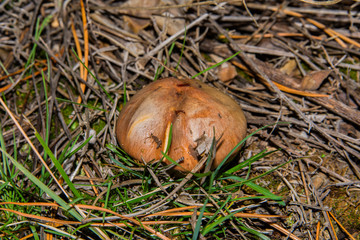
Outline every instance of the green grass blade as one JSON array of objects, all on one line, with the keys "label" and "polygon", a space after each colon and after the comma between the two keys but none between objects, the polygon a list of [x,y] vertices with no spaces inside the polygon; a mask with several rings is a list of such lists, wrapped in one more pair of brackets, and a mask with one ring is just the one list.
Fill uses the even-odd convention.
[{"label": "green grass blade", "polygon": [[[159,67],[161,68],[157,68],[154,79],[154,81],[156,81],[160,75],[161,75],[164,70],[164,66]],[[170,47],[169,52],[169,56],[171,56],[173,49],[175,45],[175,40]],[[165,66],[167,63],[167,59],[165,59],[164,64]]]},{"label": "green grass blade", "polygon": [[107,112],[107,110],[100,108],[92,106],[87,104],[83,104],[71,101],[66,99],[60,98],[55,98],[59,101],[65,102],[81,106],[91,109],[98,110],[103,112]]},{"label": "green grass blade", "polygon": [[[4,179],[4,181],[7,177],[8,172],[9,168],[8,170],[9,165],[8,164],[8,160],[6,156],[7,155],[3,155],[1,156],[2,158],[2,162],[3,162],[0,174],[1,174],[1,179]],[[2,130],[1,126],[0,128],[0,147],[4,149],[6,149],[5,141],[3,137]]]},{"label": "green grass blade", "polygon": [[39,237],[39,236],[35,227],[36,226],[30,225],[31,232],[33,233],[34,240],[40,240]]},{"label": "green grass blade", "polygon": [[0,151],[7,156],[18,169],[37,186],[43,191],[47,194],[58,204],[67,211],[75,218],[79,221],[83,220],[82,219],[81,215],[78,213],[59,196],[37,178],[21,164],[13,158],[2,148],[0,148]]},{"label": "green grass blade", "polygon": [[[9,73],[6,68],[3,64],[1,60],[0,61],[0,66],[4,73],[5,73],[4,76],[6,75],[10,75],[9,74]],[[9,79],[11,83],[14,83],[14,79],[10,76],[9,77]]]},{"label": "green grass blade", "polygon": [[125,106],[127,102],[127,92],[126,87],[126,83],[124,80],[123,91],[123,99],[124,97],[123,102],[123,106]]},{"label": "green grass blade", "polygon": [[231,199],[231,195],[229,195],[225,201],[221,204],[220,203],[220,208],[217,209],[213,216],[211,216],[208,222],[209,225],[216,217],[217,217],[219,213],[226,205]]},{"label": "green grass blade", "polygon": [[236,176],[232,176],[231,177],[221,178],[224,180],[226,179],[230,179],[246,185],[251,188],[257,192],[264,195],[262,196],[268,198],[269,198],[273,200],[282,200],[282,196],[278,196],[270,192],[268,189],[261,187],[258,185],[250,181],[240,177]]},{"label": "green grass blade", "polygon": [[205,201],[203,206],[202,207],[196,223],[193,235],[192,240],[197,240],[200,233],[200,231],[203,215],[205,211],[206,207],[207,204],[209,199],[207,198]]},{"label": "green grass blade", "polygon": [[[112,182],[110,181],[108,184],[108,185],[105,201],[104,208],[108,209],[107,208],[109,200],[110,193],[111,189]],[[106,214],[106,213],[104,211],[103,216],[104,219]],[[103,223],[105,222],[103,218]]]},{"label": "green grass blade", "polygon": [[[62,164],[65,159],[65,156],[68,152],[68,150],[70,146],[73,141],[69,141],[64,148],[61,153],[59,157],[58,156],[58,161]],[[77,140],[79,136],[75,139]]]},{"label": "green grass blade", "polygon": [[263,234],[253,229],[247,227],[242,223],[240,221],[241,226],[239,226],[240,229],[244,231],[248,232],[256,236],[260,239],[263,240],[271,240],[270,238]]},{"label": "green grass blade", "polygon": [[280,122],[276,123],[264,126],[258,129],[247,136],[234,147],[224,159],[215,170],[214,173],[216,177],[221,168],[231,156],[236,150],[237,149],[249,138],[254,135],[258,132],[270,126],[272,126],[276,124],[281,124],[285,122]]},{"label": "green grass blade", "polygon": [[35,135],[38,140],[44,149],[44,150],[48,155],[63,178],[68,185],[72,192],[76,197],[81,198],[81,195],[70,180],[68,176],[65,172],[63,168],[48,146],[37,131],[35,129]]},{"label": "green grass blade", "polygon": [[240,210],[233,212],[232,213],[227,215],[220,218],[214,222],[210,224],[205,227],[202,233],[204,236],[214,229],[215,227],[219,225],[223,222],[234,216],[235,214],[243,210],[241,208]]},{"label": "green grass blade", "polygon": [[192,79],[193,79],[206,72],[212,69],[217,67],[222,64],[230,60],[239,54],[242,51],[240,51],[231,56],[216,64],[211,66],[204,70],[200,72],[193,76],[192,75]]},{"label": "green grass blade", "polygon": [[91,136],[88,138],[74,150],[68,154],[67,153],[66,158],[69,158],[76,153],[82,148],[91,140],[92,136]]},{"label": "green grass blade", "polygon": [[[172,128],[173,126],[171,122],[169,132],[169,136],[168,140],[166,144],[167,144],[166,147],[165,152],[164,154],[161,150],[162,155],[163,155],[161,159],[158,162],[155,167],[156,170],[163,160],[165,156],[165,159],[170,148],[172,140]],[[170,158],[169,155],[168,157]]]},{"label": "green grass blade", "polygon": [[130,238],[127,238],[123,236],[122,236],[116,232],[112,231],[111,229],[107,229],[106,231],[112,234],[122,240],[127,240]]},{"label": "green grass blade", "polygon": [[[162,192],[163,190],[159,188],[157,188],[140,196],[129,199],[126,200],[121,203],[115,205],[118,206],[122,206],[128,204],[132,204],[137,203],[152,197],[156,195],[157,195],[158,198],[159,192]],[[163,184],[163,187],[166,189],[176,184],[174,183],[170,183],[166,185]]]},{"label": "green grass blade", "polygon": [[184,51],[186,41],[187,29],[185,24],[184,39],[182,45],[181,51],[178,62],[177,61],[177,66],[176,66],[175,70],[176,72],[178,68],[181,62],[181,61]]},{"label": "green grass blade", "polygon": [[[43,21],[39,27],[40,19],[39,17],[37,20],[35,30],[35,35],[34,37],[36,41],[38,41],[44,28],[51,22],[52,16],[53,15],[48,15]],[[29,57],[27,62],[25,65],[25,69],[34,61],[35,57],[36,50],[37,46],[37,44],[35,43],[29,55]]]},{"label": "green grass blade", "polygon": [[[49,143],[49,131],[50,133],[49,124],[49,106],[47,92],[45,77],[43,71],[41,71],[43,83],[44,90],[45,104],[46,109],[45,122],[46,126],[45,127],[45,143],[48,147]],[[46,162],[47,154],[45,151],[43,159],[44,158]],[[49,62],[48,63],[49,65]]]},{"label": "green grass blade", "polygon": [[72,49],[73,52],[80,63],[81,64],[86,68],[88,72],[95,80],[99,86],[107,96],[109,100],[113,103],[114,103],[114,101],[110,94],[107,91],[101,83],[96,77],[85,65],[80,58],[79,58],[74,49]]},{"label": "green grass blade", "polygon": [[237,171],[238,171],[252,163],[269,155],[279,150],[275,150],[268,152],[265,151],[267,150],[264,150],[259,153],[255,155],[243,162],[242,162],[239,164],[228,170],[224,173],[224,175],[228,174],[232,174]]}]

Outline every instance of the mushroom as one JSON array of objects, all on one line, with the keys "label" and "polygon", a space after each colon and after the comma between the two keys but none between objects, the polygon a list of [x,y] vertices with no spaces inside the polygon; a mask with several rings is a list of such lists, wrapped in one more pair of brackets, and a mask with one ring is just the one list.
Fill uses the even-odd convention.
[{"label": "mushroom", "polygon": [[[181,80],[174,78],[166,78],[154,82],[140,90],[122,109],[116,124],[116,131],[117,139],[122,149],[135,159],[144,160],[146,163],[163,158],[165,151],[175,161],[181,159],[179,163],[182,167],[176,166],[175,170],[186,171],[191,171],[204,154],[208,153],[215,135],[216,143],[216,154],[212,164],[212,169],[216,168],[236,145],[245,137],[247,129],[246,119],[240,106],[230,97],[216,89],[196,80],[189,79]],[[171,142],[169,141],[170,133],[170,128],[172,129]],[[165,163],[170,164],[169,160],[164,158]],[[232,156],[239,152],[238,147]]]}]

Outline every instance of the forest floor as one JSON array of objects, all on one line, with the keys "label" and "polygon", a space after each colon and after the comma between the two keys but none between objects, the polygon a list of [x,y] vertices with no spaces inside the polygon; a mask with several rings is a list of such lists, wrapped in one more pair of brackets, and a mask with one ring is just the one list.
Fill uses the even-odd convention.
[{"label": "forest floor", "polygon": [[[184,239],[360,239],[360,1],[339,1],[252,1],[130,0],[126,2],[108,1],[6,1],[0,1],[0,157],[0,239]],[[231,162],[213,171],[172,176],[163,165],[140,163],[118,147],[115,131],[115,123],[123,106],[139,90],[153,81],[166,77],[195,78],[224,92],[241,105],[247,120],[249,135],[240,152]]]}]

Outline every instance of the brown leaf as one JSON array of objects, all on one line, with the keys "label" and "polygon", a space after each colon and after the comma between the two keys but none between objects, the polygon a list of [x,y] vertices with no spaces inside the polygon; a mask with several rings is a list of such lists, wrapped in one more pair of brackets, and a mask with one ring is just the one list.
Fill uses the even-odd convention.
[{"label": "brown leaf", "polygon": [[309,73],[303,78],[300,86],[300,90],[317,90],[320,86],[322,83],[328,76],[332,71],[333,70],[322,70],[318,71],[314,71]]},{"label": "brown leaf", "polygon": [[166,33],[170,35],[172,35],[178,32],[184,28],[185,26],[185,21],[184,19],[176,18],[177,17],[171,14],[165,14],[168,16],[154,16],[154,18],[157,24],[163,31],[166,30]]},{"label": "brown leaf", "polygon": [[285,74],[278,69],[274,68],[272,65],[262,61],[258,59],[253,59],[253,60],[257,65],[258,68],[264,73],[273,81],[285,86],[292,88],[297,90],[300,89],[300,84],[298,80],[298,79],[291,77],[286,74]]},{"label": "brown leaf", "polygon": [[137,34],[140,31],[150,25],[150,20],[146,19],[141,19],[127,16],[123,16],[123,18],[125,22],[132,31]]},{"label": "brown leaf", "polygon": [[219,78],[219,80],[223,82],[227,82],[231,80],[237,76],[237,72],[235,67],[230,63],[226,63],[228,62],[224,63],[220,66],[220,67],[217,74]]},{"label": "brown leaf", "polygon": [[149,9],[159,5],[160,0],[130,0],[121,5],[121,9],[119,11],[120,13],[129,15],[131,16],[123,16],[124,21],[125,21],[130,29],[135,33],[137,33],[148,26],[151,22],[149,18],[153,14],[157,14],[161,11],[159,10],[153,10]]},{"label": "brown leaf", "polygon": [[298,73],[297,68],[298,70],[297,65],[297,64],[295,60],[293,59],[289,59],[280,69],[281,72],[290,76],[296,76]]},{"label": "brown leaf", "polygon": [[123,14],[131,15],[135,17],[144,18],[149,18],[152,14],[156,14],[160,13],[160,9],[154,9],[156,10],[150,9],[160,5],[160,0],[128,0],[128,1],[121,5],[119,12]]},{"label": "brown leaf", "polygon": [[[227,82],[236,77],[237,73],[236,69],[230,62],[226,62],[217,67],[217,73],[219,80],[223,82]],[[218,63],[224,60],[223,58],[218,56],[219,55],[211,54],[209,55],[211,58],[215,63]]]},{"label": "brown leaf", "polygon": [[178,8],[161,8],[164,6],[170,6],[176,4],[176,1],[153,0],[130,0],[122,5],[122,9],[118,12],[131,16],[124,16],[125,21],[133,32],[137,33],[151,24],[150,17],[153,16],[157,24],[161,30],[165,30],[167,34],[172,35],[184,28],[185,24],[185,20],[177,17],[183,16],[183,10]]}]

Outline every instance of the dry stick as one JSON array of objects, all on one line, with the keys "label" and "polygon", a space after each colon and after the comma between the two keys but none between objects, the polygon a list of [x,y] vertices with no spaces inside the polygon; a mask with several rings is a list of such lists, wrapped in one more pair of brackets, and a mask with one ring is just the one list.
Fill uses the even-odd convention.
[{"label": "dry stick", "polygon": [[[89,50],[88,37],[88,33],[86,16],[85,9],[84,5],[83,0],[80,0],[81,9],[83,25],[84,43],[84,65],[86,66],[81,69],[83,70],[82,72],[80,67],[80,74],[86,83],[88,74],[87,75],[88,60]],[[81,83],[80,86],[83,93],[85,92],[85,84]],[[82,99],[81,98],[79,95],[77,102],[80,103]]]},{"label": "dry stick", "polygon": [[330,224],[331,230],[333,231],[329,231],[334,233],[334,235],[332,237],[333,239],[338,240],[337,236],[336,236],[334,227],[329,215],[329,213],[327,210],[326,215]]},{"label": "dry stick", "polygon": [[[317,201],[321,208],[325,208],[324,207],[322,200],[318,194],[318,191],[314,190],[313,193],[315,200],[316,201]],[[332,224],[329,216],[328,215],[328,211],[324,211],[323,209],[322,213],[327,224],[332,226]],[[335,230],[332,228],[330,228],[329,232],[331,236],[331,239],[337,239],[336,236]]]},{"label": "dry stick", "polygon": [[328,212],[330,216],[334,219],[340,228],[353,240],[355,240],[355,239],[344,227],[335,217],[330,211]]},{"label": "dry stick", "polygon": [[318,221],[316,231],[316,240],[319,240],[320,230],[320,221]]},{"label": "dry stick", "polygon": [[[75,27],[72,19],[71,22],[71,28],[73,35],[74,39],[77,52],[79,59],[83,59],[81,48],[78,37],[76,33]],[[80,69],[80,77],[83,78],[83,69],[84,67],[81,63],[79,67]]]},{"label": "dry stick", "polygon": [[[335,39],[342,47],[346,47],[346,46],[341,40],[341,39],[359,48],[360,48],[360,43],[357,42],[339,33],[332,29],[326,27],[325,25],[314,20],[309,18],[305,18],[305,20],[322,30],[327,34],[332,37],[335,37]],[[252,8],[276,11],[278,11],[279,9],[278,7],[274,7],[266,6],[258,4],[248,3],[248,7]],[[280,9],[280,11],[288,15],[300,18],[304,18],[304,15],[300,13],[286,9]]]},{"label": "dry stick", "polygon": [[[130,179],[132,180],[127,180],[120,183],[115,184],[110,187],[110,191],[114,189],[130,185],[141,184],[142,184],[143,180],[141,179]],[[96,197],[96,198],[92,204],[94,207],[97,202],[98,202],[100,198],[108,192],[108,189],[107,189],[103,191]]]},{"label": "dry stick", "polygon": [[[280,90],[285,92],[294,94],[302,96],[317,97],[329,97],[329,95],[323,94],[314,93],[310,92],[303,91],[291,88],[279,83],[272,81]],[[234,60],[230,62],[231,63],[250,74],[251,75],[252,75],[249,71],[247,67],[238,62]],[[267,82],[264,82],[264,84],[268,86]],[[263,76],[259,76],[263,81],[265,80],[261,78]]]},{"label": "dry stick", "polygon": [[268,223],[269,225],[286,235],[287,235],[287,237],[292,239],[295,240],[301,240],[300,238],[290,232],[279,225],[273,222],[267,218],[258,218],[264,222]]},{"label": "dry stick", "polygon": [[298,161],[299,167],[300,172],[302,181],[304,186],[305,193],[307,201],[307,203],[311,205],[311,201],[308,187],[306,186],[308,186],[306,181],[304,171],[305,173],[305,171],[302,161]]},{"label": "dry stick", "polygon": [[[242,52],[241,50],[235,43],[228,35],[226,31],[219,26],[214,20],[210,19],[210,20],[215,27],[222,33],[226,36],[230,42],[232,47],[237,51],[241,51],[239,56],[241,56],[242,60],[256,73],[260,75],[272,88],[277,94],[278,95],[280,99],[284,100],[297,114],[309,124],[309,130],[313,127],[324,136],[331,142],[341,146],[344,147],[344,146],[340,144],[334,139],[329,135],[321,130],[314,122],[307,118],[305,114],[283,93],[281,92],[269,78],[269,77],[262,72],[260,70],[248,56]],[[328,222],[329,220],[326,214],[323,215]],[[330,231],[330,233],[333,237],[335,235],[333,231]],[[338,154],[342,155],[340,152]]]},{"label": "dry stick", "polygon": [[[43,44],[43,41],[39,42],[34,39],[32,40],[42,49],[47,52],[48,55],[54,58],[57,63],[63,68],[63,71],[66,70],[71,73],[72,77],[75,79],[79,80],[83,83],[89,88],[91,89],[94,94],[100,98],[101,98],[101,95],[92,85],[85,81],[67,65],[54,54],[49,47],[45,44]],[[83,99],[84,94],[81,91],[79,92],[82,99]],[[106,102],[108,106],[112,106],[112,104],[108,101],[106,101]],[[76,85],[76,87],[80,87],[78,85],[78,81],[75,81]],[[39,39],[42,40],[41,38]]]},{"label": "dry stick", "polygon": [[[160,181],[154,172],[149,166],[147,169],[153,178],[156,184],[165,194],[169,195],[169,194],[166,190],[161,184]],[[143,159],[142,160],[145,162]]]},{"label": "dry stick", "polygon": [[154,210],[161,206],[163,203],[169,199],[179,191],[193,176],[204,164],[206,162],[207,158],[205,155],[198,163],[191,172],[186,175],[186,176],[173,191],[169,193],[169,195],[151,207],[147,209],[142,210],[138,212],[126,215],[123,215],[127,217],[132,217],[136,216],[141,215]]},{"label": "dry stick", "polygon": [[[155,55],[158,51],[169,44],[181,35],[185,33],[185,31],[187,31],[193,27],[198,24],[209,16],[209,14],[208,13],[204,14],[196,19],[184,28],[168,38],[163,42],[145,55],[145,57],[151,57]],[[147,61],[143,63],[143,66],[145,66]]]},{"label": "dry stick", "polygon": [[[302,33],[293,33],[281,32],[279,33],[274,34],[270,33],[262,34],[258,34],[251,36],[254,38],[261,38],[259,37],[266,38],[274,38],[275,36],[288,37],[302,37],[305,35]],[[229,34],[229,36],[233,39],[245,39],[251,37],[250,35],[235,35]],[[313,36],[311,35],[310,37],[317,40],[322,40],[322,38],[317,36]],[[220,35],[219,38],[221,39],[225,39],[226,37],[222,35]]]},{"label": "dry stick", "polygon": [[[152,7],[147,7],[145,10],[153,10],[170,9],[185,8],[189,8],[198,6],[211,5],[218,5],[221,3],[237,3],[240,1],[238,0],[208,0],[210,1],[205,1],[194,3],[193,4],[191,0],[190,3],[181,4],[163,5],[156,6]],[[100,5],[96,6],[97,11],[99,9],[109,10],[107,11],[116,10],[141,10],[145,11],[143,6],[136,7],[126,6],[120,6],[116,7],[112,6],[103,6],[105,5],[99,6]]]},{"label": "dry stick", "polygon": [[157,236],[161,238],[162,239],[170,240],[170,238],[168,238],[162,234],[155,230],[147,226],[141,224],[141,221],[132,218],[124,215],[118,214],[118,213],[108,209],[101,207],[93,206],[91,205],[77,204],[73,206],[75,206],[79,208],[96,210],[106,212],[114,215],[118,218],[127,220],[134,224],[135,224],[143,228]]},{"label": "dry stick", "polygon": [[[4,92],[4,94],[7,94],[9,92],[21,81],[27,80],[31,78],[31,76],[26,76],[28,77],[23,78],[24,75],[27,71],[29,69],[34,66],[32,65],[34,64],[30,64],[27,68],[21,70],[23,70],[23,71],[19,77],[16,81],[5,86],[1,88],[0,89],[0,93]],[[35,76],[41,73],[39,70],[38,72],[34,73]],[[47,68],[44,68],[44,70],[45,72]]]},{"label": "dry stick", "polygon": [[[91,185],[94,192],[97,197],[99,195],[99,193],[94,183],[95,182],[90,179],[89,182],[90,180],[90,185]],[[85,173],[87,177],[91,178],[89,171],[90,169],[86,167],[88,165],[84,166],[86,165],[82,165],[83,170]]]},{"label": "dry stick", "polygon": [[[39,220],[43,222],[48,222],[49,224],[68,225],[80,225],[84,224],[82,222],[65,220],[61,220],[53,218],[48,217],[44,217],[32,214],[29,214],[14,210],[5,208],[0,208],[0,211],[9,212],[11,212],[17,215],[22,216],[27,218]],[[174,224],[188,224],[188,222],[184,221],[183,222],[177,221],[145,221],[140,223],[143,225],[150,225],[169,224],[167,223]],[[128,227],[127,223],[92,223],[89,225],[93,226],[104,227],[111,227],[115,226]],[[6,204],[11,204],[12,202],[8,203]],[[37,222],[38,225],[41,222]],[[75,238],[78,239],[83,239],[81,238]]]},{"label": "dry stick", "polygon": [[360,178],[360,170],[356,163],[353,161],[352,160],[349,155],[345,150],[344,153],[348,162],[353,169],[352,169],[354,173],[357,177],[359,180]]},{"label": "dry stick", "polygon": [[333,177],[338,179],[346,183],[349,182],[349,183],[353,181],[350,181],[344,177],[342,176],[341,175],[329,170],[325,167],[316,162],[311,160],[307,158],[304,158],[303,161],[304,161],[308,164],[310,164],[318,168],[323,172],[328,174]]},{"label": "dry stick", "polygon": [[256,73],[261,76],[272,89],[276,92],[278,96],[286,102],[287,102],[290,107],[292,108],[310,125],[309,128],[310,130],[315,125],[311,120],[307,118],[305,114],[289,99],[288,99],[284,93],[280,91],[278,87],[269,79],[269,77],[262,72],[253,61],[253,60],[248,57],[232,39],[228,36],[227,32],[214,21],[214,20],[210,19],[210,20],[215,27],[227,37],[231,44],[231,47],[235,49],[236,51],[240,51],[240,55],[243,61]]},{"label": "dry stick", "polygon": [[[350,152],[356,156],[360,156],[358,154],[348,147],[345,146],[324,131],[311,120],[296,106],[294,102],[289,99],[284,93],[280,91],[278,87],[270,80],[268,76],[261,71],[254,62],[254,61],[245,54],[228,35],[226,31],[218,25],[219,24],[210,18],[210,20],[215,27],[223,34],[227,36],[232,48],[237,51],[241,51],[239,55],[246,64],[257,74],[261,76],[265,80],[266,84],[270,86],[276,92],[280,99],[284,100],[303,120],[309,124],[309,132],[313,128],[323,135],[326,139],[335,145],[341,146],[341,147]],[[338,151],[339,154],[344,157],[343,153]]]},{"label": "dry stick", "polygon": [[2,99],[3,98],[0,98],[0,102],[1,104],[5,109],[5,110],[9,115],[15,124],[26,140],[31,147],[42,163],[53,179],[68,199],[70,198],[68,194],[63,188],[61,184],[60,184],[55,176],[40,154],[34,145],[18,122],[15,117],[7,106]]}]

